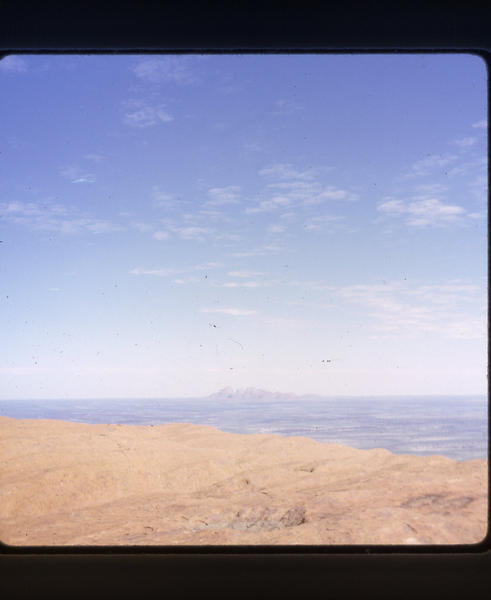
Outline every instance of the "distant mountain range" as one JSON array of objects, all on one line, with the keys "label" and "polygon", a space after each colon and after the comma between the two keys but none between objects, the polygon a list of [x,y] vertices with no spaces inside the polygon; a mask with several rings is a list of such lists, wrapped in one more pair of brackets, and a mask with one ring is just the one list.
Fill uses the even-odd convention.
[{"label": "distant mountain range", "polygon": [[293,393],[273,392],[258,388],[253,387],[249,387],[241,389],[235,389],[231,387],[226,387],[206,397],[208,399],[218,401],[239,401],[262,400],[266,401],[283,400],[297,400],[318,397],[310,394],[308,395],[298,395]]}]

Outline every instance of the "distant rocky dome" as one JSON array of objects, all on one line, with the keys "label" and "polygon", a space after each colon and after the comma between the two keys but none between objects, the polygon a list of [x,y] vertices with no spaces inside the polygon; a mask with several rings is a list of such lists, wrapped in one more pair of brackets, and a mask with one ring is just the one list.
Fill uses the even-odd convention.
[{"label": "distant rocky dome", "polygon": [[231,387],[225,387],[218,391],[208,396],[209,399],[225,401],[226,400],[242,400],[246,401],[251,400],[274,400],[297,399],[300,397],[295,394],[291,393],[273,392],[258,388],[253,387],[249,387],[241,389],[235,389]]}]

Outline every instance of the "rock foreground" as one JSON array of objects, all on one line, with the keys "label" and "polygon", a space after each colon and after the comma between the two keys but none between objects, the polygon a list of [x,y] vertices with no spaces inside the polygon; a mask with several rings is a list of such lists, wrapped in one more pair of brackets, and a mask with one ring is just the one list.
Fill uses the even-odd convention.
[{"label": "rock foreground", "polygon": [[286,437],[268,434],[230,434],[208,426],[177,424],[150,426],[118,425],[92,425],[59,421],[0,417],[0,541],[10,545],[34,546],[99,545],[231,545],[438,544],[469,544],[481,542],[487,531],[487,460],[456,461],[442,456],[421,457],[395,454],[383,449],[360,450],[337,444],[323,443],[304,437]]}]

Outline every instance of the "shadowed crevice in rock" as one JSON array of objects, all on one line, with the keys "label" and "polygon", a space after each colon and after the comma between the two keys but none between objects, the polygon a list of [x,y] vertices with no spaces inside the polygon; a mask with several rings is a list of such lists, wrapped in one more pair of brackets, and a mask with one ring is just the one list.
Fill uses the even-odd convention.
[{"label": "shadowed crevice in rock", "polygon": [[475,501],[475,497],[463,496],[452,497],[447,494],[443,494],[427,494],[411,498],[399,505],[403,508],[413,508],[434,510],[439,512],[447,510],[452,510],[464,508],[474,501]]},{"label": "shadowed crevice in rock", "polygon": [[306,510],[304,506],[300,505],[289,509],[278,518],[281,513],[278,509],[265,508],[246,511],[238,511],[235,519],[228,525],[233,529],[256,531],[266,531],[276,529],[281,529],[298,526],[306,522]]}]

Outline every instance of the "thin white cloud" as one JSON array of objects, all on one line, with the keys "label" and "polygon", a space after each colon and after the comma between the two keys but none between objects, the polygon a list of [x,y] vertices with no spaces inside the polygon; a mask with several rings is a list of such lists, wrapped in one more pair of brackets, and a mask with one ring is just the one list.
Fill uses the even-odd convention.
[{"label": "thin white cloud", "polygon": [[179,273],[181,271],[174,268],[147,269],[133,268],[129,273],[133,275],[147,275],[152,276],[165,277]]},{"label": "thin white cloud", "polygon": [[237,271],[233,271],[227,272],[228,276],[242,278],[250,278],[260,276],[264,274],[261,272],[256,271],[236,270]]},{"label": "thin white cloud", "polygon": [[153,238],[160,240],[166,239],[169,237],[169,233],[167,231],[163,231],[159,230],[160,231],[156,231],[153,235]]},{"label": "thin white cloud", "polygon": [[313,217],[306,221],[304,225],[304,229],[308,230],[313,231],[317,230],[322,231],[331,226],[332,224],[344,219],[345,217],[326,214]]},{"label": "thin white cloud", "polygon": [[223,263],[218,262],[214,261],[209,261],[209,262],[197,265],[193,267],[195,270],[202,271],[213,269],[220,268],[224,266]]},{"label": "thin white cloud", "polygon": [[479,156],[468,160],[463,161],[447,170],[446,173],[449,177],[462,176],[469,176],[474,173],[479,172],[483,172],[487,166],[487,156]]},{"label": "thin white cloud", "polygon": [[202,227],[190,226],[188,227],[173,227],[173,231],[179,235],[182,239],[189,240],[195,240],[202,241],[208,236],[212,234],[212,230],[208,228]]},{"label": "thin white cloud", "polygon": [[381,203],[377,206],[377,210],[382,213],[389,216],[404,216],[408,225],[417,227],[450,225],[461,222],[466,213],[463,207],[456,205],[446,204],[437,198],[425,198],[420,200],[405,202],[399,199],[392,199]]},{"label": "thin white cloud", "polygon": [[0,217],[14,224],[24,226],[31,230],[38,231],[50,231],[65,234],[77,234],[88,232],[96,234],[120,231],[124,229],[121,225],[106,220],[94,218],[82,213],[74,207],[56,204],[50,201],[25,203],[16,201],[0,204]]},{"label": "thin white cloud", "polygon": [[142,60],[134,67],[133,71],[138,78],[153,84],[172,83],[179,85],[191,85],[200,81],[200,77],[193,64],[202,57],[194,56],[168,56],[154,57]]},{"label": "thin white cloud", "polygon": [[222,287],[231,288],[254,288],[263,287],[267,285],[265,282],[249,281],[235,281],[231,282],[226,282],[222,284]]},{"label": "thin white cloud", "polygon": [[406,204],[402,200],[398,199],[391,199],[381,203],[377,204],[377,209],[379,212],[386,213],[392,215],[398,215],[406,213]]},{"label": "thin white cloud", "polygon": [[278,196],[273,196],[272,198],[263,200],[258,206],[254,208],[253,212],[262,212],[266,210],[272,210],[277,206],[292,204],[296,204],[304,206],[316,205],[331,201],[345,201],[352,202],[358,199],[357,194],[331,185],[323,185],[318,180],[308,181],[279,181],[268,184],[267,188],[273,189]]},{"label": "thin white cloud", "polygon": [[409,215],[408,222],[409,225],[422,226],[446,223],[455,222],[457,218],[466,212],[461,206],[445,204],[437,199],[431,198],[422,201],[409,203],[407,207],[407,211]]},{"label": "thin white cloud", "polygon": [[267,212],[272,212],[280,208],[283,208],[290,205],[291,201],[288,197],[284,196],[274,196],[272,198],[260,201],[258,205],[254,207],[250,207],[246,208],[244,212],[247,214],[251,214]]},{"label": "thin white cloud", "polygon": [[200,210],[192,216],[197,220],[204,220],[216,223],[231,223],[233,220],[230,215],[222,211],[215,209],[205,208]]},{"label": "thin white cloud", "polygon": [[0,71],[7,73],[21,73],[27,71],[27,64],[25,60],[19,56],[15,55],[9,55],[0,60]]},{"label": "thin white cloud", "polygon": [[397,281],[384,284],[360,284],[348,286],[330,287],[331,295],[340,299],[360,306],[367,310],[371,329],[378,334],[414,337],[430,335],[446,339],[482,339],[486,334],[483,293],[479,286],[449,283],[438,285],[408,285]]},{"label": "thin white cloud", "polygon": [[262,246],[248,250],[232,253],[232,256],[240,258],[243,258],[255,256],[262,256],[271,253],[275,253],[281,251],[283,248],[275,244],[267,244]]},{"label": "thin white cloud", "polygon": [[457,146],[461,149],[464,150],[472,146],[477,142],[477,138],[476,137],[472,137],[467,137],[461,138],[453,141],[452,144]]},{"label": "thin white cloud", "polygon": [[333,186],[329,186],[323,189],[321,188],[317,191],[305,198],[303,202],[304,205],[319,204],[329,200],[342,201],[353,201],[357,200],[358,196],[357,195],[342,189],[336,188]]},{"label": "thin white cloud", "polygon": [[91,161],[98,163],[102,162],[105,158],[105,156],[97,153],[90,153],[86,155],[85,154],[84,158]]},{"label": "thin white cloud", "polygon": [[69,180],[73,183],[94,183],[96,180],[95,176],[91,173],[88,173],[76,166],[70,166],[62,169],[60,172],[63,177]]},{"label": "thin white cloud", "polygon": [[283,193],[288,193],[290,197],[297,193],[299,198],[303,198],[314,193],[318,193],[319,189],[318,183],[314,181],[302,181],[294,180],[292,181],[279,181],[268,184],[268,188],[274,188],[287,191]]},{"label": "thin white cloud", "polygon": [[302,108],[300,104],[292,100],[286,99],[279,99],[276,103],[272,113],[275,116],[285,116],[293,114],[297,112]]},{"label": "thin white cloud", "polygon": [[202,279],[197,277],[187,277],[186,279],[182,278],[174,279],[173,282],[179,285],[183,285],[191,283],[196,283],[202,281]]},{"label": "thin white cloud", "polygon": [[126,112],[123,119],[124,123],[132,127],[141,128],[145,128],[173,121],[173,117],[168,113],[164,106],[155,106],[143,105],[131,111]]},{"label": "thin white cloud", "polygon": [[244,210],[245,214],[253,214],[270,213],[282,210],[282,218],[292,218],[296,215],[292,208],[299,208],[303,211],[309,211],[317,205],[335,201],[352,202],[358,200],[358,195],[350,190],[342,189],[333,185],[328,185],[322,180],[326,174],[333,169],[326,167],[311,167],[300,169],[290,163],[278,163],[261,168],[258,173],[268,180],[259,200],[255,205],[249,206]]},{"label": "thin white cloud", "polygon": [[108,221],[93,219],[80,219],[78,220],[67,221],[63,224],[67,226],[67,233],[76,233],[86,229],[96,234],[114,232],[124,230],[121,226]]},{"label": "thin white cloud", "polygon": [[415,337],[430,336],[446,339],[482,339],[486,336],[485,309],[485,292],[480,286],[455,280],[451,280],[440,284],[416,284],[398,280],[374,284],[330,285],[320,281],[289,281],[287,284],[311,290],[322,290],[328,293],[329,304],[317,304],[318,307],[331,310],[336,306],[344,307],[348,304],[359,307],[363,319],[370,331],[378,335]]},{"label": "thin white cloud", "polygon": [[321,200],[322,199],[346,200],[349,194],[346,190],[331,188],[320,193],[317,199]]},{"label": "thin white cloud", "polygon": [[176,195],[162,190],[160,186],[153,186],[151,193],[152,202],[153,206],[170,210],[176,209],[182,202],[181,198]]},{"label": "thin white cloud", "polygon": [[[146,275],[162,277],[166,277],[192,271],[205,271],[218,268],[222,266],[222,263],[211,261],[207,263],[177,269],[173,267],[153,269],[147,269],[135,268],[130,271],[130,274],[137,275]],[[203,276],[192,276],[194,275],[183,278],[178,278],[173,281],[178,284],[195,283],[203,280]]]},{"label": "thin white cloud", "polygon": [[257,143],[253,142],[249,143],[247,143],[243,145],[243,149],[249,152],[253,152],[262,153],[266,152],[266,151],[263,146]]},{"label": "thin white cloud", "polygon": [[488,125],[488,124],[487,120],[482,120],[472,124],[473,129],[474,128],[481,129],[487,129]]},{"label": "thin white cloud", "polygon": [[153,230],[154,226],[147,223],[141,222],[133,222],[129,225],[134,228],[143,233],[145,233]]},{"label": "thin white cloud", "polygon": [[316,175],[316,171],[311,168],[300,170],[297,169],[292,165],[288,163],[278,163],[262,168],[259,172],[260,175],[267,177],[271,177],[286,180],[294,179],[301,180],[312,180]]},{"label": "thin white cloud", "polygon": [[239,193],[241,189],[239,186],[233,185],[223,187],[218,187],[212,188],[208,190],[208,195],[212,198],[204,204],[206,206],[216,206],[234,204],[238,204],[240,195]]},{"label": "thin white cloud", "polygon": [[95,176],[91,175],[86,175],[73,180],[72,183],[93,183],[96,181]]},{"label": "thin white cloud", "polygon": [[280,224],[271,224],[268,228],[267,232],[274,234],[279,234],[284,233],[287,229],[286,225]]},{"label": "thin white cloud", "polygon": [[428,154],[425,158],[415,162],[410,168],[408,172],[402,177],[403,179],[407,178],[425,176],[435,173],[435,171],[443,169],[457,160],[458,160],[459,156],[454,154]]},{"label": "thin white cloud", "polygon": [[1,204],[0,208],[2,216],[18,215],[25,216],[36,216],[45,214],[41,207],[38,203],[32,202],[27,202],[27,203],[16,201],[12,201],[10,202]]},{"label": "thin white cloud", "polygon": [[257,313],[257,311],[253,310],[244,309],[231,307],[232,308],[202,308],[200,312],[207,313],[216,313],[225,314],[233,316],[249,316]]},{"label": "thin white cloud", "polygon": [[430,194],[434,195],[441,194],[448,190],[448,186],[438,183],[432,183],[430,184],[423,184],[416,186],[416,190],[423,193]]}]

